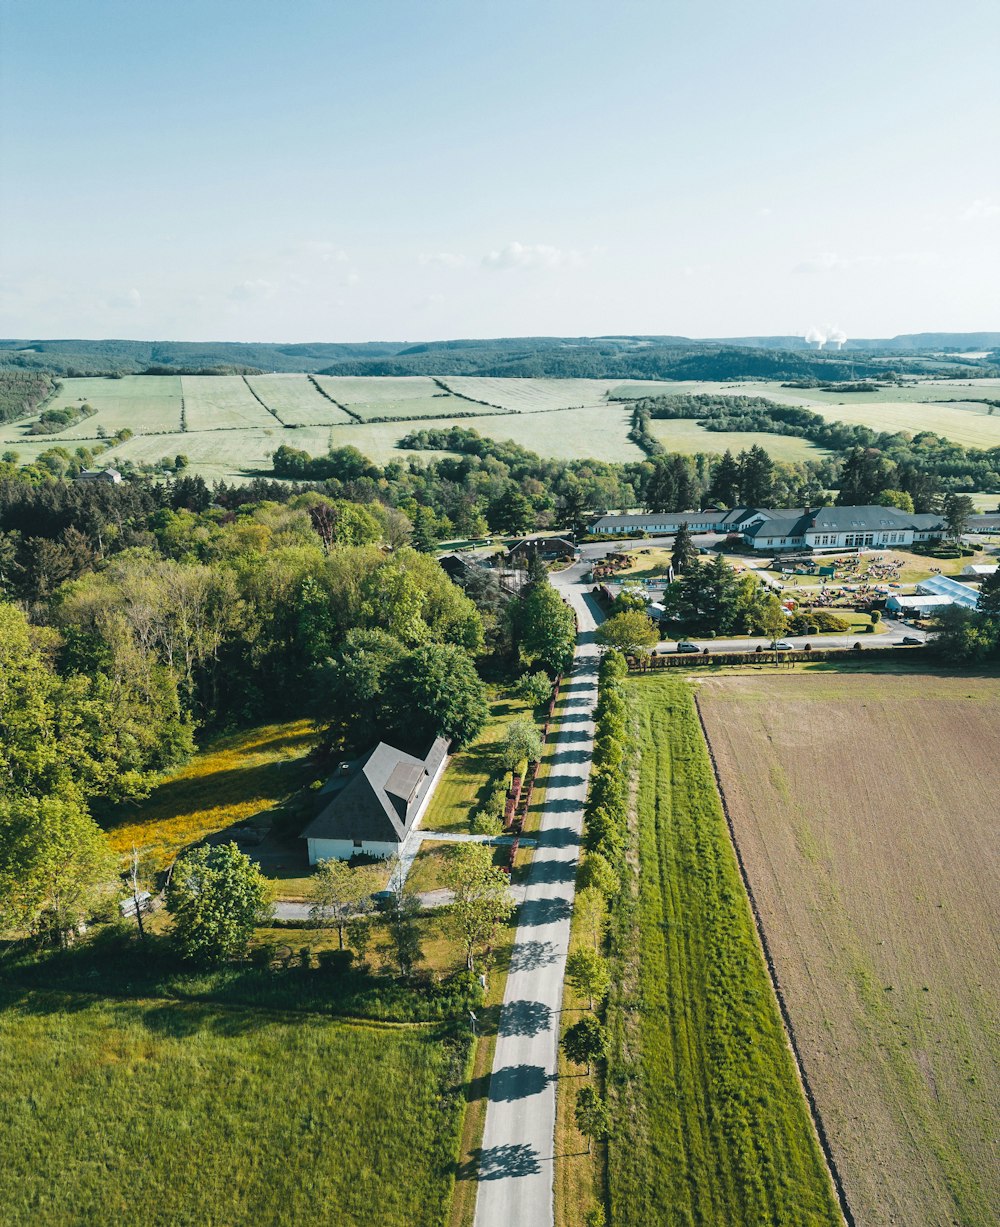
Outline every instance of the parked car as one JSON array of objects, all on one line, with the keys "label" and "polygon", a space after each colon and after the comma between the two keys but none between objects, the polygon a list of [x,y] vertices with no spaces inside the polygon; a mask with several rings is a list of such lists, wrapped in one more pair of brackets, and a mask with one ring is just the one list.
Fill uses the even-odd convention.
[{"label": "parked car", "polygon": [[782,639],[777,641],[774,645],[776,650],[787,651],[792,651],[796,650],[796,645],[792,644],[790,641]]},{"label": "parked car", "polygon": [[913,636],[904,636],[901,641],[901,645],[914,646],[919,646],[923,644],[923,640]]},{"label": "parked car", "polygon": [[699,652],[700,650],[697,645],[689,641],[679,641],[677,645],[677,652],[682,653]]}]

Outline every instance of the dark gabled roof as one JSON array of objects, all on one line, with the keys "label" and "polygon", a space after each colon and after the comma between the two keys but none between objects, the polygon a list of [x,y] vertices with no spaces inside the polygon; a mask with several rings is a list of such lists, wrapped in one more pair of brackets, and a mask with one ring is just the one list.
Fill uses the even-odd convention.
[{"label": "dark gabled roof", "polygon": [[1000,512],[996,513],[984,513],[970,516],[968,522],[968,528],[971,530],[980,530],[991,529],[996,531],[1000,531]]},{"label": "dark gabled roof", "polygon": [[921,531],[935,530],[943,525],[939,515],[907,513],[897,508],[874,505],[861,506],[826,506],[812,510],[788,510],[769,513],[769,519],[748,529],[748,535],[768,537],[802,537],[808,531],[835,533],[856,531],[867,532],[906,529]]},{"label": "dark gabled roof", "polygon": [[383,843],[402,842],[408,832],[431,781],[447,755],[448,740],[440,736],[435,740],[426,757],[422,760],[382,742],[353,765],[345,782],[328,804],[303,832],[303,838],[364,840]]},{"label": "dark gabled roof", "polygon": [[455,553],[442,555],[439,559],[439,564],[449,577],[453,579],[466,575],[473,569],[473,565],[466,559]]},{"label": "dark gabled roof", "polygon": [[577,546],[567,538],[559,537],[526,537],[513,542],[508,549],[508,553],[513,553],[520,550],[531,550],[535,551],[546,548],[550,549],[564,546],[566,551],[572,553],[576,551]]}]

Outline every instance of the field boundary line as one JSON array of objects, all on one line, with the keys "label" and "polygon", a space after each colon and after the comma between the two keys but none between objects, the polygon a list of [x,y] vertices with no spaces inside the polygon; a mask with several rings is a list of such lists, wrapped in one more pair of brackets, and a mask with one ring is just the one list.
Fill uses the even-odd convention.
[{"label": "field boundary line", "polygon": [[432,376],[433,382],[441,389],[451,395],[473,404],[497,410],[503,414],[518,413],[519,411],[509,409],[497,404],[471,397],[448,386],[443,377]]},{"label": "field boundary line", "polygon": [[282,420],[276,410],[270,407],[256,391],[251,385],[247,376],[243,374],[242,378],[245,385],[251,394],[264,409],[276,419],[283,428],[287,428],[289,425]]},{"label": "field boundary line", "polygon": [[747,895],[759,943],[778,1004],[785,1034],[808,1106],[817,1140],[824,1157],[843,1217],[848,1227],[857,1227],[814,1094],[805,1071],[789,1009],[781,987],[756,900],[740,847],[722,781],[697,694],[692,697],[712,768],[723,812],[742,881]]},{"label": "field boundary line", "polygon": [[320,394],[332,404],[350,417],[356,424],[364,424],[366,420],[354,412],[345,404],[336,400],[333,396],[322,387],[314,375],[310,373],[307,377],[309,381]]}]

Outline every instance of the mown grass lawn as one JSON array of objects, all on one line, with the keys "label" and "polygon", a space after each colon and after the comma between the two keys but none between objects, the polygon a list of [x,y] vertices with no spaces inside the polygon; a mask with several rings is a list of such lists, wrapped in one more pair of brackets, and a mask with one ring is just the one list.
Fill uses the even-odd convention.
[{"label": "mown grass lawn", "polygon": [[301,1222],[409,1227],[441,1223],[449,1202],[464,1102],[462,1088],[469,1042],[438,1026],[398,1027],[350,1024],[328,1018],[157,999],[115,1000],[0,988],[0,1220],[6,1227],[45,1224],[220,1227]]},{"label": "mown grass lawn", "polygon": [[490,780],[498,776],[497,755],[506,725],[515,717],[531,716],[532,712],[529,703],[500,695],[491,701],[489,719],[481,734],[472,744],[456,753],[450,761],[420,824],[421,829],[468,834],[470,813],[483,798]]},{"label": "mown grass lawn", "polygon": [[787,1044],[728,833],[689,686],[679,679],[651,677],[634,682],[641,722],[642,756],[638,796],[639,888],[634,903],[619,920],[618,948],[639,951],[639,976],[634,998],[613,997],[609,1013],[613,1044],[608,1083],[616,1119],[609,1149],[609,1181],[613,1222],[707,1224],[729,1227],[787,1223],[790,1227],[840,1223],[840,1215]]}]

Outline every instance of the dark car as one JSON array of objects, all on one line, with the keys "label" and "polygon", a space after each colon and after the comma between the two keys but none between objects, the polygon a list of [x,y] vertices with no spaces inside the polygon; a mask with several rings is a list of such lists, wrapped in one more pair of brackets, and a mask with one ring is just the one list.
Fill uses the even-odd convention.
[{"label": "dark car", "polygon": [[697,645],[688,641],[679,641],[677,645],[677,652],[682,653],[695,653],[700,651]]},{"label": "dark car", "polygon": [[923,644],[923,640],[913,636],[904,636],[901,641],[901,645],[914,646],[920,646]]}]

